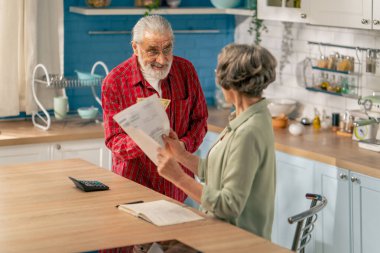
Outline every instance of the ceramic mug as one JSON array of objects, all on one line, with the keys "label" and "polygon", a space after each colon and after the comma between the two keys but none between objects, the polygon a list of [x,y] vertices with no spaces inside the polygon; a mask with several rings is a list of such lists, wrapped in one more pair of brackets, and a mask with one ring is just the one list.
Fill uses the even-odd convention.
[{"label": "ceramic mug", "polygon": [[68,98],[64,96],[60,96],[58,97],[54,97],[54,114],[56,119],[61,120],[65,118],[67,114],[68,110]]}]

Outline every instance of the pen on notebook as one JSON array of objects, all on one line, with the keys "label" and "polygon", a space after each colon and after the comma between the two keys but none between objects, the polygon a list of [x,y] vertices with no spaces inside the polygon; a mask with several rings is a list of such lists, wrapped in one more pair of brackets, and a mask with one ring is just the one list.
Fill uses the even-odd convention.
[{"label": "pen on notebook", "polygon": [[[145,202],[141,200],[140,200],[138,201],[129,202],[122,204],[122,205],[129,204],[136,204]],[[119,207],[120,205],[116,205],[115,207]]]}]

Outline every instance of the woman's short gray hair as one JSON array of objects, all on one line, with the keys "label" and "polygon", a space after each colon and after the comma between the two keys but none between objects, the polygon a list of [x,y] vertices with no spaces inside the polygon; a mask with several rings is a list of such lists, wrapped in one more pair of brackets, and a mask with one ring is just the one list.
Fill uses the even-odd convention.
[{"label": "woman's short gray hair", "polygon": [[262,95],[262,91],[271,83],[275,80],[276,76],[275,67],[276,69],[277,62],[273,55],[266,49],[260,46],[243,44],[236,44],[232,43],[224,47],[218,57],[218,65],[216,71],[216,82],[226,90],[233,89],[249,97],[258,97]]},{"label": "woman's short gray hair", "polygon": [[137,43],[142,42],[145,33],[148,32],[152,32],[160,34],[169,34],[173,41],[174,39],[173,31],[169,22],[163,17],[159,15],[150,15],[142,18],[137,22],[133,28],[132,33],[132,41],[136,42]]}]

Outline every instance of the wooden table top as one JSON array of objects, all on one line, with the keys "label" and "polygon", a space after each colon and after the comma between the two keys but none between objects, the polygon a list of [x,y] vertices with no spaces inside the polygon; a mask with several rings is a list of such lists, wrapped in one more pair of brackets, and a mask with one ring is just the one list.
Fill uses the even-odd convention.
[{"label": "wooden table top", "polygon": [[[325,130],[315,131],[312,126],[306,126],[304,135],[298,136],[294,136],[289,133],[287,128],[279,129],[275,129],[275,144],[276,150],[325,163],[342,168],[374,177],[380,178],[380,153],[363,149],[358,147],[358,143],[349,137],[340,136],[330,130]],[[209,108],[209,130],[219,132],[227,125],[228,121],[229,110],[224,109],[220,110],[214,108]]]},{"label": "wooden table top", "polygon": [[[0,166],[0,246],[1,252],[77,252],[118,247],[149,242],[176,239],[194,247],[204,252],[291,252],[259,237],[236,227],[218,220],[210,218],[199,221],[162,227],[158,227],[117,209],[115,205],[132,201],[141,200],[148,201],[169,198],[106,170],[79,159],[69,160],[53,161],[7,166]],[[79,179],[98,180],[111,187],[109,191],[93,192],[84,193],[75,188],[68,175]]]}]

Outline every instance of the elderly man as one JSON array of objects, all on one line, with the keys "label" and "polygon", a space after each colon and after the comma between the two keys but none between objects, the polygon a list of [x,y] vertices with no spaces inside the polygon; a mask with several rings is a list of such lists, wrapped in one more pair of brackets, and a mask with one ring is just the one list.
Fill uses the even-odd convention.
[{"label": "elderly man", "polygon": [[[141,150],[134,142],[118,125],[113,119],[114,115],[137,102],[139,98],[148,97],[156,93],[160,98],[170,100],[166,112],[170,121],[171,128],[175,131],[186,150],[194,153],[200,145],[207,131],[207,108],[205,100],[197,74],[192,64],[187,60],[173,55],[174,36],[170,23],[164,18],[157,15],[142,17],[134,27],[132,32],[133,36],[132,40],[133,56],[113,69],[104,80],[102,87],[102,102],[105,133],[105,143],[112,152],[113,156],[113,172],[182,202],[186,199],[186,194],[170,182],[159,176],[155,165]],[[183,167],[186,173],[193,176],[192,172]]]}]

